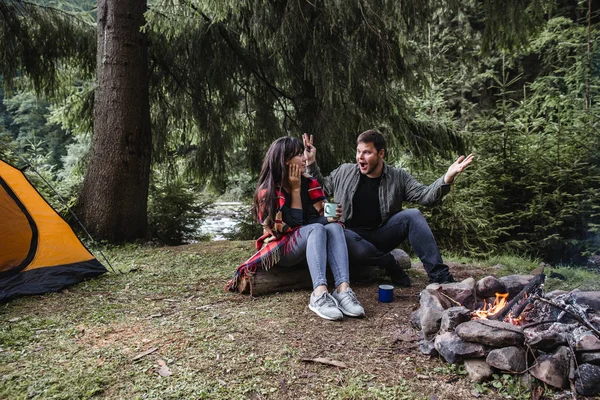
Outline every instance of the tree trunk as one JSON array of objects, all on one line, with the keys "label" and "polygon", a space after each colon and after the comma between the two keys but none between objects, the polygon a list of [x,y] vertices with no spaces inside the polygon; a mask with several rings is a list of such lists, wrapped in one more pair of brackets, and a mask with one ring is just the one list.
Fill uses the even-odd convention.
[{"label": "tree trunk", "polygon": [[98,0],[97,50],[97,84],[94,103],[94,132],[90,159],[80,198],[79,211],[84,224],[94,237],[114,243],[126,242],[145,237],[147,232],[147,211],[151,150],[151,139],[146,36],[139,30],[144,23],[144,13],[146,9],[146,0]]}]

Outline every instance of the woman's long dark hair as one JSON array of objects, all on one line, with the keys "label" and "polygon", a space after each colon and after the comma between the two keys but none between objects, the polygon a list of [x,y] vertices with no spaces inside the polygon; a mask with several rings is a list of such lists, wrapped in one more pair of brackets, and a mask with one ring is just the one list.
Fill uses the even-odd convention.
[{"label": "woman's long dark hair", "polygon": [[[275,215],[278,209],[277,198],[275,191],[281,188],[283,184],[288,178],[288,167],[285,162],[298,155],[303,153],[304,147],[300,139],[285,136],[278,139],[273,142],[269,148],[264,158],[255,193],[252,210],[254,216],[260,223],[261,216],[264,221],[268,215],[271,217],[268,222],[269,228],[273,228]],[[265,193],[259,198],[261,192]]]}]

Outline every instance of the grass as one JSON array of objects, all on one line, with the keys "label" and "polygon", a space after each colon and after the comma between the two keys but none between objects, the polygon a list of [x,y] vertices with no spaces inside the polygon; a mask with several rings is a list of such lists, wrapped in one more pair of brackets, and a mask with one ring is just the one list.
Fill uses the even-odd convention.
[{"label": "grass", "polygon": [[[408,318],[418,303],[418,293],[425,285],[425,274],[419,269],[409,271],[415,282],[415,289],[396,293],[397,300],[389,304],[377,303],[376,284],[354,288],[369,314],[364,320],[347,319],[340,323],[325,321],[312,314],[306,306],[309,291],[277,294],[258,298],[224,292],[224,285],[236,266],[251,254],[252,242],[207,242],[194,245],[166,248],[133,246],[105,249],[112,263],[120,272],[107,274],[57,293],[16,299],[0,306],[0,399],[82,399],[99,398],[122,399],[314,399],[427,399],[434,395],[446,399],[471,399],[472,384],[448,365],[420,354],[415,342],[398,340],[409,328]],[[555,270],[565,276],[570,284],[598,284],[598,277],[562,267]],[[499,270],[486,261],[463,273],[482,276]],[[329,357],[347,363],[347,369],[302,360]],[[163,376],[159,373],[163,364],[172,375]],[[516,259],[513,264],[498,262],[509,268],[520,263]],[[522,261],[528,269],[534,264]]]}]

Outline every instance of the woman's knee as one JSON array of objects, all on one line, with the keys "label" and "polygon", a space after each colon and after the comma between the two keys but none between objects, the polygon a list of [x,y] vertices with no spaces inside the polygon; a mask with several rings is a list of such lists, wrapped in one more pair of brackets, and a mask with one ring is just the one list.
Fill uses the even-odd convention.
[{"label": "woman's knee", "polygon": [[315,223],[316,224],[311,224],[304,226],[309,229],[309,231],[306,236],[320,237],[326,238],[327,232],[325,228],[326,227],[321,224]]},{"label": "woman's knee", "polygon": [[326,230],[328,235],[334,235],[342,237],[344,237],[344,232],[343,228],[340,224],[336,223],[329,223],[331,224],[324,225],[325,230]]}]

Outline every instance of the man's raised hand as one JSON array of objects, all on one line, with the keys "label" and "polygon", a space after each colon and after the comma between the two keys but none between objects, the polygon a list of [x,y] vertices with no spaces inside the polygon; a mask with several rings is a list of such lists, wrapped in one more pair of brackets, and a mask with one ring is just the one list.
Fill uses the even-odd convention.
[{"label": "man's raised hand", "polygon": [[462,155],[449,167],[447,172],[444,178],[445,183],[448,184],[452,183],[455,178],[458,174],[466,169],[471,164],[474,159],[474,154],[471,153],[467,156]]},{"label": "man's raised hand", "polygon": [[305,132],[302,137],[303,138],[304,150],[304,155],[306,159],[306,165],[309,165],[314,163],[316,159],[316,150],[313,144],[313,135],[309,135]]}]

